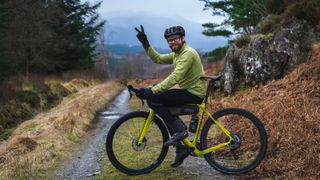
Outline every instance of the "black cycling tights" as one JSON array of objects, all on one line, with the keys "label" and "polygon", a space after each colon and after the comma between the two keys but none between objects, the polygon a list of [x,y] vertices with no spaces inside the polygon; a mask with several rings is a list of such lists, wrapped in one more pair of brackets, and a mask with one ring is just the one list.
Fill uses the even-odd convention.
[{"label": "black cycling tights", "polygon": [[[170,90],[154,95],[151,96],[147,101],[149,107],[153,109],[169,126],[173,124],[176,119],[167,108],[169,106],[176,106],[188,104],[199,104],[203,101],[202,100],[201,98],[195,95],[190,93],[186,90],[182,89],[170,89]],[[178,131],[176,129],[171,126],[171,129],[172,127],[174,131]]]}]

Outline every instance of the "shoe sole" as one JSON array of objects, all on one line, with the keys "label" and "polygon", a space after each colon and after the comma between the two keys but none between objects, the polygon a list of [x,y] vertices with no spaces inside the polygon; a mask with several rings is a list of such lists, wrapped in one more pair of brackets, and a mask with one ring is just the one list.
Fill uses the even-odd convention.
[{"label": "shoe sole", "polygon": [[188,147],[187,153],[183,156],[182,156],[180,161],[176,162],[179,164],[174,165],[176,164],[171,164],[171,167],[176,167],[180,166],[183,162],[185,158],[186,158],[193,152],[194,148]]}]

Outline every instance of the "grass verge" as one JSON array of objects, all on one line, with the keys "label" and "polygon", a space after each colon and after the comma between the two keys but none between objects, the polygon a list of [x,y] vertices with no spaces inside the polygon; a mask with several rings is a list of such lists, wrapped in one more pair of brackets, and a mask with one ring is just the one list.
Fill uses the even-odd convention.
[{"label": "grass verge", "polygon": [[104,107],[106,103],[110,102],[122,88],[120,84],[114,81],[110,81],[105,83],[86,88],[79,91],[76,95],[71,98],[64,98],[62,102],[56,107],[47,112],[39,114],[34,118],[23,123],[15,130],[9,139],[0,143],[0,179],[49,179],[53,177],[55,168],[61,163],[66,160],[77,145],[81,138],[85,136],[87,132],[90,128],[96,112]]}]

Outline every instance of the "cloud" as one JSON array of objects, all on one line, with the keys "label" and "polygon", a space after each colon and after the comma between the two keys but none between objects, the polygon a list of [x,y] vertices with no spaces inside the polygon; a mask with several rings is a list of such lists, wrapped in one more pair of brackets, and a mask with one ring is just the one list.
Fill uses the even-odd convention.
[{"label": "cloud", "polygon": [[157,15],[174,19],[178,17],[182,17],[190,21],[202,23],[212,21],[221,22],[223,18],[219,17],[213,17],[210,10],[203,11],[204,3],[198,0],[163,0],[159,1],[141,0],[104,0],[99,10],[103,17],[107,14],[114,14],[117,12],[126,12],[130,11],[141,12],[149,12]]}]

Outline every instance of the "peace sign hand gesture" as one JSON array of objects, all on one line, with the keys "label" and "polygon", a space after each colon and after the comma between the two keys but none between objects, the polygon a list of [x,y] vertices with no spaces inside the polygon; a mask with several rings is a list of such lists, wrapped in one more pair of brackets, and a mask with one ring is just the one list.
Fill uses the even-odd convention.
[{"label": "peace sign hand gesture", "polygon": [[144,29],[142,25],[140,25],[140,31],[137,27],[133,28],[138,32],[136,36],[137,36],[138,39],[142,44],[145,50],[148,50],[146,49],[150,46],[146,35],[144,31]]}]

